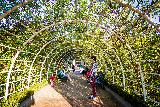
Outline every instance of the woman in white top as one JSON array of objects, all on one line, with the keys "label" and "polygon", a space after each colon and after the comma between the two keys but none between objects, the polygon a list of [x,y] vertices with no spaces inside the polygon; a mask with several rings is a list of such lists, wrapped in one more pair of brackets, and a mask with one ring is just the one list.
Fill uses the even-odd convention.
[{"label": "woman in white top", "polygon": [[92,56],[91,59],[93,59],[93,62],[91,70],[91,80],[90,81],[92,89],[93,95],[90,96],[89,99],[95,99],[96,97],[96,82],[95,84],[96,78],[97,69],[96,56]]}]

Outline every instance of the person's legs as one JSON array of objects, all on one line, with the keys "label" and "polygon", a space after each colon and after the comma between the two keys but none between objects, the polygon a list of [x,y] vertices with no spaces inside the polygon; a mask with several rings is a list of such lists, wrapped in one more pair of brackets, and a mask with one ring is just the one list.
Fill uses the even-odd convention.
[{"label": "person's legs", "polygon": [[69,81],[73,81],[72,80],[68,74],[68,77]]},{"label": "person's legs", "polygon": [[56,86],[55,85],[55,82],[53,80],[53,84],[52,87]]},{"label": "person's legs", "polygon": [[93,77],[92,88],[93,96],[96,97],[96,82],[95,84],[96,80],[96,76]]},{"label": "person's legs", "polygon": [[96,79],[95,76],[94,76],[91,83],[92,91],[93,95],[90,96],[89,99],[94,99],[96,96],[96,82],[95,84]]},{"label": "person's legs", "polygon": [[93,97],[96,97],[96,86],[94,82],[92,86]]},{"label": "person's legs", "polygon": [[54,87],[54,83],[55,82],[51,81],[51,87]]}]

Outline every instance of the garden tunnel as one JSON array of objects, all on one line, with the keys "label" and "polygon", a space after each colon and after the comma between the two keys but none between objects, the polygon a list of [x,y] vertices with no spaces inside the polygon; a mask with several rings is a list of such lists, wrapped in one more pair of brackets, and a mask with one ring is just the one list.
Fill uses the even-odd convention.
[{"label": "garden tunnel", "polygon": [[[49,71],[54,68],[56,64],[60,63],[64,64],[65,63],[69,64],[71,60],[78,58],[83,60],[89,63],[92,55],[96,56],[98,60],[98,71],[102,71],[106,76],[108,86],[115,86],[127,94],[135,97],[149,106],[159,106],[160,102],[160,39],[159,35],[160,31],[159,23],[159,19],[160,12],[159,8],[160,4],[158,0],[102,0],[0,0],[0,76],[0,102],[4,99],[9,99],[12,95],[25,90],[34,85],[48,79]],[[157,21],[151,19],[155,16],[158,16]]]}]

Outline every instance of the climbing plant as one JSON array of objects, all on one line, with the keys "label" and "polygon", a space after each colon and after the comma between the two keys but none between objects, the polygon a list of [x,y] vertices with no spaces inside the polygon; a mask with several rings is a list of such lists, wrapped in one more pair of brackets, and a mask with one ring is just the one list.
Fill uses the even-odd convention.
[{"label": "climbing plant", "polygon": [[90,62],[90,57],[93,55],[97,56],[99,71],[103,71],[105,75],[108,84],[114,85],[131,96],[138,96],[144,104],[148,106],[159,106],[160,102],[160,62],[160,42],[159,32],[160,34],[159,19],[154,22],[153,17],[157,16],[159,18],[160,12],[159,7],[160,5],[158,0],[113,0],[56,0],[58,1],[50,0],[0,0],[0,76],[0,99],[6,99],[12,96],[12,94],[25,89],[45,79],[48,79],[50,69],[54,68],[56,64],[63,63],[67,63],[67,61],[72,60],[78,57],[83,59],[87,62]]}]

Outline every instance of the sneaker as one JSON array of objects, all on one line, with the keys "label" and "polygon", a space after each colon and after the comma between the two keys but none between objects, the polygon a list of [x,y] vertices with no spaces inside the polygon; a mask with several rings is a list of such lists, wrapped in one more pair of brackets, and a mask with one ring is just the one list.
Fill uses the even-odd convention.
[{"label": "sneaker", "polygon": [[92,95],[87,98],[90,99],[94,100],[96,97]]}]

